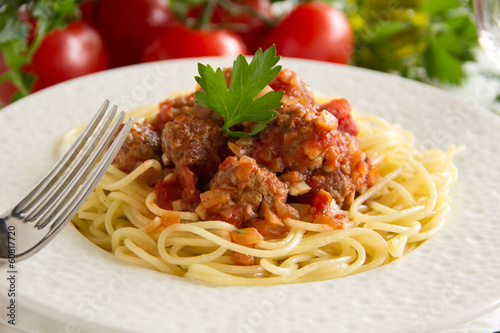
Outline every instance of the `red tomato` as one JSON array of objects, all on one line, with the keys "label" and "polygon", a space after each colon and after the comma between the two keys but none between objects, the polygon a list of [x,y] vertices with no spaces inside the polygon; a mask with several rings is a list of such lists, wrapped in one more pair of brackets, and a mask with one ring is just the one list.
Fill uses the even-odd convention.
[{"label": "red tomato", "polygon": [[156,32],[158,28],[168,26],[173,19],[168,7],[168,1],[162,0],[101,0],[96,6],[96,24],[104,39],[108,49],[111,67],[123,66],[138,63],[140,60],[144,45],[148,38]]},{"label": "red tomato", "polygon": [[[258,49],[258,44],[263,34],[266,30],[266,26],[264,22],[251,13],[245,12],[238,14],[232,14],[223,10],[215,13],[221,15],[218,17],[214,17],[214,23],[231,24],[235,24],[231,29],[237,32],[241,37],[247,46],[250,52],[253,53]],[[271,9],[271,5],[269,0],[234,0],[230,2],[237,6],[247,6],[256,11],[257,14],[266,19],[271,20],[273,16]]]},{"label": "red tomato", "polygon": [[32,91],[36,91],[63,81],[84,75],[107,69],[107,55],[101,38],[98,32],[84,22],[73,22],[62,29],[57,29],[45,36],[41,44],[34,54],[31,64],[26,67],[26,70],[34,73],[37,77],[35,84]]},{"label": "red tomato", "polygon": [[246,54],[247,50],[243,42],[235,33],[225,30],[202,30],[192,29],[182,25],[177,25],[164,29],[152,38],[144,50],[142,59],[144,62],[168,59],[193,57],[214,56],[222,56],[235,57],[241,54]]},{"label": "red tomato", "polygon": [[268,47],[275,43],[278,54],[286,56],[319,60],[332,62],[346,64],[349,60],[353,51],[354,35],[347,18],[343,12],[326,3],[320,2],[308,2],[298,6],[276,27],[270,31],[263,42],[263,46]]},{"label": "red tomato", "polygon": [[[227,28],[235,32],[242,38],[251,54],[258,48],[258,44],[262,34],[266,29],[266,24],[254,14],[249,12],[242,11],[239,13],[233,13],[224,8],[216,4],[211,21],[214,24],[221,24],[226,25]],[[229,0],[228,4],[239,10],[247,6],[249,10],[253,10],[264,19],[271,20],[273,16],[271,9],[271,4],[269,0]],[[202,13],[203,7],[192,7],[187,17],[198,18]]]},{"label": "red tomato", "polygon": [[[32,73],[36,76],[35,83],[31,89],[31,93],[37,91],[49,86],[74,78],[84,75],[107,69],[107,55],[101,38],[98,32],[85,23],[81,22],[74,22],[61,29],[56,29],[45,36],[39,47],[34,54],[31,63],[25,66],[23,70]],[[0,105],[5,105],[9,103],[17,89],[11,82],[4,82],[0,84]],[[7,68],[0,54],[0,73],[4,72]]]},{"label": "red tomato", "polygon": [[97,7],[97,3],[93,0],[89,0],[79,5],[80,13],[81,11],[81,16],[82,20],[92,26],[95,26],[96,22],[95,15]]}]

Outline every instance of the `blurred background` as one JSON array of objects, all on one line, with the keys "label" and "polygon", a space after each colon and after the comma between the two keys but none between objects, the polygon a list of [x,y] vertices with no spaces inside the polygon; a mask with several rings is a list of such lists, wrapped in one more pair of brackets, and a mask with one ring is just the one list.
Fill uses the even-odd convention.
[{"label": "blurred background", "polygon": [[158,60],[207,56],[222,56],[235,57],[241,53],[251,55],[259,48],[265,49],[275,43],[279,55],[331,62],[391,73],[430,84],[462,96],[495,112],[500,112],[500,74],[494,64],[486,58],[478,46],[473,6],[469,0],[332,0],[328,1],[270,0],[41,0],[35,1],[0,0],[0,105],[6,105],[31,93],[60,82],[83,75],[111,68]]}]

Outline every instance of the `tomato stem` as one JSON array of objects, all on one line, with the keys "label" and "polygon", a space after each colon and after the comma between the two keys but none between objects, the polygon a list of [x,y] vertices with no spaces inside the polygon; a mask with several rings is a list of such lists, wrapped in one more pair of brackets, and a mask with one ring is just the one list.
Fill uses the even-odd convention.
[{"label": "tomato stem", "polygon": [[1,74],[0,75],[0,83],[2,83],[10,79],[10,77],[9,70],[6,71]]},{"label": "tomato stem", "polygon": [[243,5],[237,5],[228,0],[217,0],[217,3],[222,7],[229,13],[233,15],[247,14],[256,18],[261,22],[268,27],[271,27],[275,25],[276,21],[273,19],[261,14],[257,9],[247,5],[241,4]]},{"label": "tomato stem", "polygon": [[[28,46],[27,50],[18,56],[15,63],[9,62],[7,58],[5,60],[9,68],[6,72],[2,73],[0,77],[0,83],[6,81],[10,81],[19,91],[22,97],[27,96],[30,92],[30,90],[34,84],[34,80],[30,79],[27,75],[23,74],[23,70],[24,66],[29,65],[31,62],[34,54],[42,42],[43,36],[39,31],[37,26],[34,39]],[[4,52],[8,47],[10,46],[5,46]],[[14,50],[10,50],[10,52],[15,52]]]},{"label": "tomato stem", "polygon": [[195,24],[195,28],[202,29],[209,27],[217,2],[217,0],[208,0],[205,4],[204,8],[200,17],[196,23]]}]

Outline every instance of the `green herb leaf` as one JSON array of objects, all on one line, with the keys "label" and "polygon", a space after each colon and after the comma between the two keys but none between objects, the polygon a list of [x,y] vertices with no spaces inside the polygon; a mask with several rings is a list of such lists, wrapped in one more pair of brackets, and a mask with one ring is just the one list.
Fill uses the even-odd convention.
[{"label": "green herb leaf", "polygon": [[0,31],[0,43],[4,43],[8,42],[22,38],[26,38],[28,34],[29,30],[29,25],[23,24],[18,20],[12,17],[7,17],[3,27]]},{"label": "green herb leaf", "polygon": [[[6,71],[0,74],[0,82],[9,81],[17,87],[19,91],[14,97],[13,100],[19,99],[28,94],[35,80],[34,76],[26,71],[25,67],[30,64],[33,56],[37,50],[45,36],[56,28],[63,27],[68,23],[76,19],[78,12],[77,8],[79,1],[73,0],[2,0],[0,7],[0,53],[7,67]],[[37,24],[30,23],[31,20]]]},{"label": "green herb leaf", "polygon": [[[281,66],[275,66],[281,57],[276,56],[276,49],[274,45],[262,53],[261,48],[257,51],[249,64],[244,56],[240,55],[234,62],[231,82],[228,89],[221,67],[214,71],[210,65],[198,64],[199,76],[194,77],[203,90],[195,93],[196,103],[210,109],[224,117],[225,122],[222,128],[229,137],[246,137],[255,135],[265,128],[270,121],[275,117],[276,113],[275,109],[282,105],[281,99],[285,92],[270,92],[259,98],[255,97],[268,85],[281,70]],[[233,132],[230,127],[245,122],[256,122],[251,132]]]},{"label": "green herb leaf", "polygon": [[438,78],[441,82],[448,82],[454,84],[459,84],[463,74],[461,63],[457,58],[451,55],[444,44],[438,41],[442,38],[438,38],[430,42],[429,46],[424,54],[424,61],[425,67],[429,76]]},{"label": "green herb leaf", "polygon": [[239,230],[235,230],[236,232],[242,234],[250,232],[250,230],[241,230],[237,229]]},{"label": "green herb leaf", "polygon": [[432,0],[425,0],[421,3],[420,8],[431,15],[439,15],[439,14],[447,11],[448,10],[460,7],[462,5],[460,1],[461,0],[438,0],[440,1]]},{"label": "green herb leaf", "polygon": [[351,64],[387,72],[399,74],[403,76],[435,84],[439,81],[445,83],[459,84],[465,81],[465,72],[462,67],[465,62],[474,59],[474,50],[477,46],[477,37],[470,0],[438,0],[398,1],[394,2],[380,1],[342,0],[346,4],[345,11],[355,32],[356,40],[356,47]]}]

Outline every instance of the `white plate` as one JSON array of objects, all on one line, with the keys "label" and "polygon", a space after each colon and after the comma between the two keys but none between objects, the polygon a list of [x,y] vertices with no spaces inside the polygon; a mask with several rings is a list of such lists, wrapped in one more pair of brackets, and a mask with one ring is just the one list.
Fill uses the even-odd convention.
[{"label": "white plate", "polygon": [[[17,264],[16,301],[20,309],[59,322],[68,333],[78,326],[81,330],[145,332],[362,332],[412,332],[431,331],[457,325],[492,310],[500,305],[500,225],[497,220],[500,215],[500,148],[500,119],[486,110],[476,107],[474,98],[461,100],[437,89],[397,77],[345,66],[282,58],[281,64],[294,70],[315,89],[323,93],[347,98],[358,112],[378,115],[412,130],[421,146],[445,149],[450,143],[466,145],[466,152],[455,159],[460,178],[452,190],[452,211],[444,228],[433,238],[409,255],[389,265],[357,275],[336,280],[305,284],[264,287],[214,287],[124,264],[87,241],[70,225],[51,244],[29,260]],[[194,89],[198,61],[216,66],[232,65],[229,59],[195,59],[146,64],[108,71],[71,81],[30,96],[0,111],[0,212],[19,200],[53,163],[58,153],[59,138],[69,129],[86,122],[106,98],[126,108],[159,102],[171,92]],[[0,290],[7,290],[7,267],[0,267]],[[22,310],[17,316],[18,323],[23,324]],[[2,304],[0,314],[5,321],[5,308]],[[7,301],[7,293],[3,291],[0,300]]]}]

